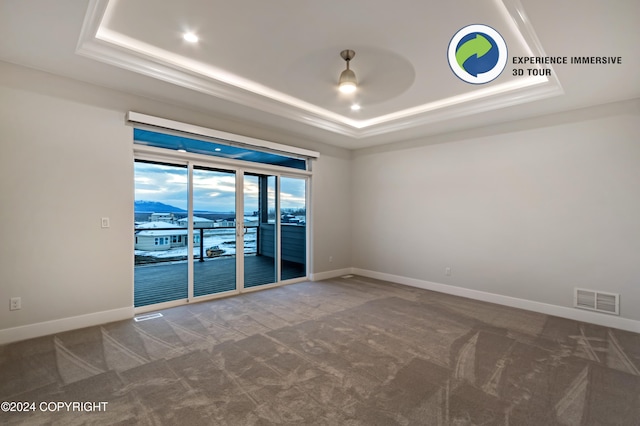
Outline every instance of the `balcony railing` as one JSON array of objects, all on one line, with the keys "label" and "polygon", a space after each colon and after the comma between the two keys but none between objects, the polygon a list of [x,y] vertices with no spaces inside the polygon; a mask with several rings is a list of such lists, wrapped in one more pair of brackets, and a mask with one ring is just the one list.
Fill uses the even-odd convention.
[{"label": "balcony railing", "polygon": [[[151,250],[136,249],[135,288],[134,303],[135,307],[187,298],[187,286],[188,232],[186,228],[139,228],[134,228],[138,239],[138,246],[151,247]],[[244,287],[247,288],[305,276],[306,272],[306,227],[300,224],[281,224],[281,249],[280,278],[276,277],[275,246],[275,224],[269,223],[263,224],[245,227],[245,246],[241,250],[244,256]],[[236,228],[232,227],[196,228],[194,231],[197,242],[193,247],[195,261],[193,272],[194,297],[234,290],[236,286]],[[211,257],[207,257],[207,248],[217,246],[226,251],[225,253],[211,253]],[[163,244],[156,246],[154,238],[162,238]],[[142,231],[162,231],[159,233],[151,232],[146,234]],[[140,241],[141,237],[145,237],[146,241]]]},{"label": "balcony railing", "polygon": [[[135,227],[135,265],[155,263],[183,261],[188,259],[188,228],[161,227],[155,228]],[[223,226],[219,227],[194,228],[194,258],[203,263],[207,258],[216,257],[235,256],[237,252],[235,226]],[[244,225],[244,246],[241,253],[248,255],[254,254],[275,257],[275,223],[264,223],[257,225]],[[294,224],[282,223],[281,228],[281,239],[282,259],[294,262],[304,263],[306,258],[306,229],[304,224]],[[209,250],[216,246],[220,250]]]},{"label": "balcony railing", "polygon": [[[185,260],[188,260],[188,228],[157,227],[159,228],[133,228],[136,237],[135,246],[135,265]],[[202,262],[208,257],[235,256],[236,248],[235,226],[223,226],[208,228],[194,228],[194,258]],[[259,238],[258,225],[253,226],[245,226],[245,246],[242,254],[257,254],[259,245],[258,238]],[[218,246],[222,253],[211,251],[207,254],[208,249]],[[252,234],[257,237],[251,239]],[[249,235],[249,241],[246,240]]]}]

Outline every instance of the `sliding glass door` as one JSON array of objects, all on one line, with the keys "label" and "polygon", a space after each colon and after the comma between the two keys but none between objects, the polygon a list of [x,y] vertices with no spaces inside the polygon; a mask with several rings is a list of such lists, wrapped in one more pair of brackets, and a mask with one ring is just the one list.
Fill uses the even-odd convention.
[{"label": "sliding glass door", "polygon": [[199,166],[193,166],[193,199],[192,220],[194,248],[193,278],[193,296],[196,297],[236,290],[236,255],[237,251],[236,234],[236,175],[234,171],[215,169]]},{"label": "sliding glass door", "polygon": [[280,268],[282,281],[306,276],[307,216],[306,178],[294,177],[281,177],[280,203],[280,225],[281,259]]},{"label": "sliding glass door", "polygon": [[306,177],[295,177],[218,165],[213,162],[186,160],[180,165],[180,160],[161,162],[137,159],[135,163],[135,291],[134,306],[141,307],[167,302],[185,303],[223,293],[228,294],[307,276],[307,252]]},{"label": "sliding glass door", "polygon": [[188,298],[188,231],[185,220],[188,212],[188,166],[154,162],[136,161],[134,165],[135,178],[134,251],[134,306],[138,307]]},{"label": "sliding glass door", "polygon": [[244,288],[250,288],[278,282],[277,257],[278,242],[276,230],[277,206],[276,202],[277,186],[277,176],[261,174],[244,173],[244,206],[245,216],[244,220],[245,238],[245,243],[251,241],[251,250],[245,251],[244,260]]}]

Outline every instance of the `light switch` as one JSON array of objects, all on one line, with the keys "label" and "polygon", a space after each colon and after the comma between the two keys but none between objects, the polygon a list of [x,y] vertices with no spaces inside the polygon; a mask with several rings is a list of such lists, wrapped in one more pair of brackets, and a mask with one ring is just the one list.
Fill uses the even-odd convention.
[{"label": "light switch", "polygon": [[104,228],[109,228],[110,226],[110,222],[108,217],[105,217],[101,218],[101,227]]}]

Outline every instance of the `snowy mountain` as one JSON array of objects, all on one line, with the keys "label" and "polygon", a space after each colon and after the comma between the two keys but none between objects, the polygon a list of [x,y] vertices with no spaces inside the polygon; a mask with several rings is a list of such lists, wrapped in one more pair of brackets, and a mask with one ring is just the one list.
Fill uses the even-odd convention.
[{"label": "snowy mountain", "polygon": [[186,213],[187,211],[176,207],[159,202],[153,201],[140,200],[136,200],[134,204],[134,211],[137,213]]}]

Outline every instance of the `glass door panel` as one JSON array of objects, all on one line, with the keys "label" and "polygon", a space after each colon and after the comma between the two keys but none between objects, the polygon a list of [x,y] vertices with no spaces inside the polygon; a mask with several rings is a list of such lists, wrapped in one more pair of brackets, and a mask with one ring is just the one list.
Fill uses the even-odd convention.
[{"label": "glass door panel", "polygon": [[234,171],[219,170],[195,166],[193,170],[193,238],[194,255],[193,288],[195,297],[236,290],[236,176]]},{"label": "glass door panel", "polygon": [[163,162],[135,159],[135,245],[134,306],[138,307],[217,294],[277,283],[281,281],[305,277],[307,272],[307,177],[280,177],[274,174],[219,168],[213,163],[181,164],[179,159]]},{"label": "glass door panel", "polygon": [[284,280],[306,276],[306,179],[302,178],[281,177],[280,200],[280,207],[281,223],[280,230],[281,252],[281,279]]},{"label": "glass door panel", "polygon": [[277,205],[276,201],[277,187],[277,176],[248,173],[244,175],[244,239],[245,243],[244,262],[244,287],[249,288],[278,282],[277,271]]},{"label": "glass door panel", "polygon": [[134,210],[134,306],[137,307],[188,298],[188,247],[187,230],[180,221],[187,216],[188,198],[188,175],[187,166],[148,162],[136,160],[134,164],[135,199]]}]

